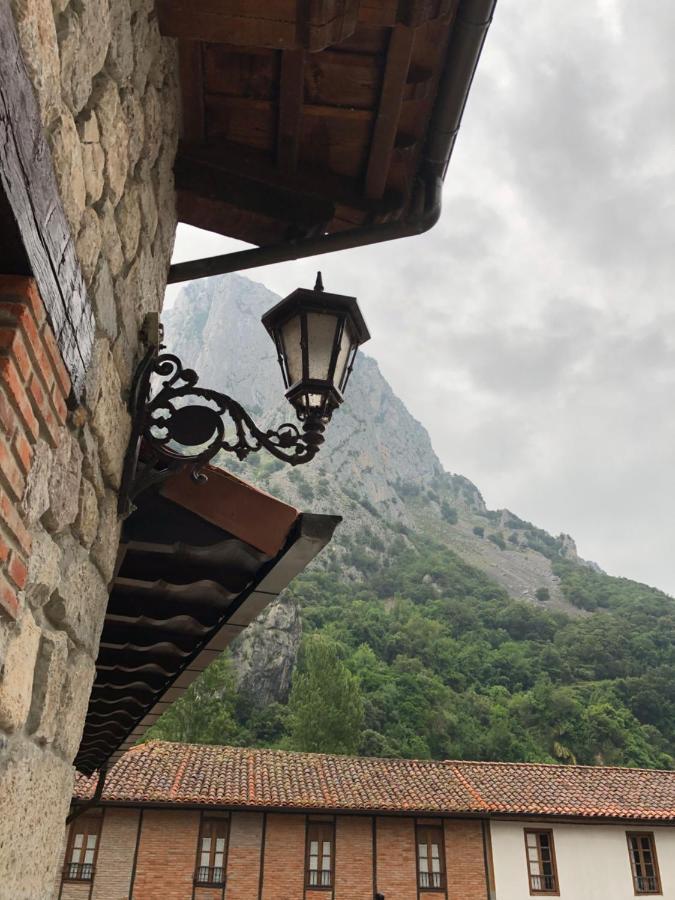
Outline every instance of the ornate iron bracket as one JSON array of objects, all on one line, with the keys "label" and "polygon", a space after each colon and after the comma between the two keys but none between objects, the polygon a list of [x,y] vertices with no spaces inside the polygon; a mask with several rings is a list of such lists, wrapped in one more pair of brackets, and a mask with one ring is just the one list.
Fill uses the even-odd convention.
[{"label": "ornate iron bracket", "polygon": [[[198,482],[208,480],[203,468],[221,451],[234,453],[240,461],[251,453],[264,449],[277,458],[294,466],[312,461],[323,442],[324,421],[310,418],[302,423],[302,430],[295,424],[285,423],[276,429],[261,430],[240,403],[227,395],[198,386],[198,376],[194,370],[184,368],[178,356],[167,353],[158,353],[156,347],[151,347],[139,365],[132,385],[129,406],[132,417],[132,433],[120,491],[120,512],[123,516],[129,512],[129,501],[152,482],[163,479],[171,471],[186,466],[191,467],[192,477]],[[143,475],[137,475],[138,459],[142,442],[145,463]]]}]

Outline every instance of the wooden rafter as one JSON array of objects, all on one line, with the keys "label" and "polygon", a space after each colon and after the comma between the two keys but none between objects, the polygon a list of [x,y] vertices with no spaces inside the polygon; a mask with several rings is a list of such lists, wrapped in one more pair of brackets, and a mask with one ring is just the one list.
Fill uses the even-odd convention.
[{"label": "wooden rafter", "polygon": [[368,198],[376,199],[382,196],[385,189],[401,111],[415,34],[415,30],[399,24],[392,31],[388,51],[380,102],[374,127],[366,176],[365,190]]},{"label": "wooden rafter", "polygon": [[300,139],[304,90],[304,50],[292,50],[282,52],[280,80],[277,146],[277,161],[282,172],[293,173],[297,168]]}]

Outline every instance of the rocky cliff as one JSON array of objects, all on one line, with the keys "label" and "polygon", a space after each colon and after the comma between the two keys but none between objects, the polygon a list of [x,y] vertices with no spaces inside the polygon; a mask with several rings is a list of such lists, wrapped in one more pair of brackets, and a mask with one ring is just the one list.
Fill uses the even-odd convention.
[{"label": "rocky cliff", "polygon": [[[551,562],[563,558],[579,561],[573,539],[567,535],[551,536],[507,510],[489,511],[477,487],[461,475],[444,472],[426,431],[399,400],[381,374],[375,360],[362,353],[358,356],[344,405],[337,411],[326,433],[326,442],[315,461],[293,470],[265,454],[256,454],[243,463],[224,453],[219,463],[302,509],[340,514],[345,518],[335,539],[317,563],[357,582],[368,568],[380,564],[400,547],[409,547],[414,534],[422,534],[452,549],[467,562],[486,573],[513,597],[578,615],[580,611],[565,600]],[[166,345],[197,371],[202,385],[226,391],[242,402],[259,424],[276,425],[295,417],[285,398],[274,346],[260,322],[261,314],[280,299],[261,284],[232,275],[188,284],[164,316]],[[268,700],[285,696],[301,633],[299,615],[283,599],[269,609],[261,623],[249,629],[234,653],[242,686]]]}]

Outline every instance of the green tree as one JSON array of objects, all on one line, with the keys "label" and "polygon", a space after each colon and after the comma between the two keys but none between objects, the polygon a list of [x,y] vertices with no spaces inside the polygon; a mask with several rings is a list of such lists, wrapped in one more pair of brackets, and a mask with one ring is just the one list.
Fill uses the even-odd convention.
[{"label": "green tree", "polygon": [[358,678],[347,669],[340,657],[338,644],[317,634],[305,641],[300,665],[294,674],[289,704],[291,729],[290,734],[290,746],[297,750],[343,754],[355,754],[360,744],[364,710]]},{"label": "green tree", "polygon": [[176,701],[147,733],[148,739],[153,739],[206,744],[236,744],[239,736],[239,727],[235,719],[236,682],[230,658],[224,653],[201,674],[180,699]]}]

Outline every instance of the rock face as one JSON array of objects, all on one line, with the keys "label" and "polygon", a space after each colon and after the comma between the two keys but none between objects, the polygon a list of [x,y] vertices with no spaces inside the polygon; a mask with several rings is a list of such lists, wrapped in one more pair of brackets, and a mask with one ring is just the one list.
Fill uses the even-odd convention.
[{"label": "rock face", "polygon": [[290,690],[292,672],[297,658],[302,632],[299,608],[290,596],[283,595],[278,598],[247,628],[242,637],[235,645],[232,654],[236,669],[239,691],[248,697],[253,698],[256,704],[264,706],[275,700],[286,701]]},{"label": "rock face", "polygon": [[[315,563],[326,566],[339,564],[341,576],[359,580],[364,562],[382,560],[395,541],[408,543],[408,535],[420,532],[445,545],[500,584],[512,597],[578,614],[578,610],[565,601],[550,561],[556,558],[577,559],[574,541],[568,536],[552,537],[508,510],[489,511],[477,487],[463,476],[444,472],[426,432],[394,394],[373,359],[360,352],[344,402],[327,428],[325,445],[314,461],[294,470],[263,454],[255,454],[243,465],[230,454],[221,454],[218,463],[302,509],[343,515],[344,520],[331,544]],[[166,346],[199,373],[200,384],[229,393],[243,404],[259,425],[272,426],[295,418],[285,398],[275,348],[259,319],[279,298],[262,285],[234,275],[189,284],[163,316]],[[254,698],[285,699],[300,639],[300,619],[283,598],[245,632],[234,652],[241,688]]]}]

